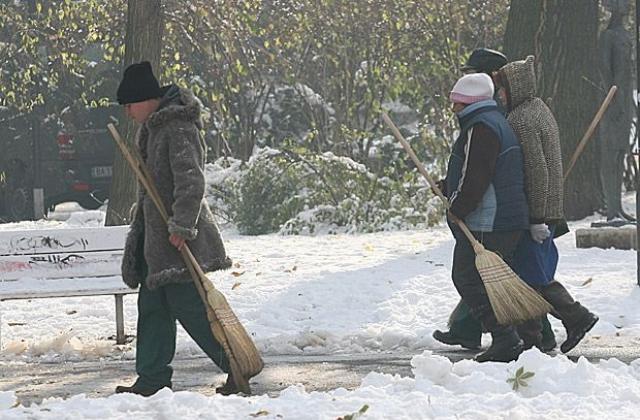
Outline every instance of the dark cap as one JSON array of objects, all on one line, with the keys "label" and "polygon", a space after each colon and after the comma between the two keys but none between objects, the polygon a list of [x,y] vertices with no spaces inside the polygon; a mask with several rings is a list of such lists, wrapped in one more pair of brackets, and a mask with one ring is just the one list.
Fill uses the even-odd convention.
[{"label": "dark cap", "polygon": [[508,61],[505,55],[497,51],[485,48],[481,48],[473,51],[464,66],[460,67],[462,71],[473,71],[486,73],[490,73],[497,70],[506,65]]},{"label": "dark cap", "polygon": [[158,98],[162,96],[160,87],[158,81],[153,73],[151,65],[147,60],[142,62],[132,64],[125,69],[122,80],[117,90],[117,97],[118,103],[122,105],[132,103],[141,102],[150,99]]}]

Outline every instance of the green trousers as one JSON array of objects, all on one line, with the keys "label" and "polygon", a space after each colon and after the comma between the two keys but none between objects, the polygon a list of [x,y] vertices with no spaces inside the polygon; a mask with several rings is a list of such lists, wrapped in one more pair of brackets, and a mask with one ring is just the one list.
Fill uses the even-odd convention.
[{"label": "green trousers", "polygon": [[[459,337],[477,341],[477,343],[481,343],[482,329],[481,323],[473,317],[468,306],[461,300],[456,307],[450,316],[449,327],[451,333]],[[549,340],[547,341],[555,340],[555,335],[548,319],[546,316],[542,318],[542,336],[543,342]]]},{"label": "green trousers", "polygon": [[173,371],[170,365],[175,354],[176,340],[176,319],[199,346],[224,372],[228,372],[229,366],[227,357],[219,343],[212,334],[206,314],[206,309],[193,282],[182,284],[169,284],[154,290],[149,290],[143,283],[140,288],[138,298],[138,313],[136,358],[137,386],[154,389],[171,386],[171,379]]}]

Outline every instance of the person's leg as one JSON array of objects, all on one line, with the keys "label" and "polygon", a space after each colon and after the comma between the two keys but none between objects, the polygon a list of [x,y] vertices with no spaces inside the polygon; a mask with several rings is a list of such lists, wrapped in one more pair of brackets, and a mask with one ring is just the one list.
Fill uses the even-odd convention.
[{"label": "person's leg", "polygon": [[433,336],[436,340],[449,345],[458,345],[470,349],[477,349],[481,346],[482,327],[479,321],[474,318],[468,306],[461,300],[454,309],[449,320],[449,331],[434,330]]},{"label": "person's leg", "polygon": [[168,304],[173,315],[198,345],[214,362],[225,373],[229,373],[229,361],[222,347],[213,335],[206,313],[206,309],[197,289],[193,283],[186,283],[182,284],[172,284],[165,286]]},{"label": "person's leg", "polygon": [[135,383],[131,386],[120,386],[116,387],[116,393],[128,392],[147,396],[153,394],[163,387],[171,387],[171,379],[173,371],[170,365],[175,353],[176,327],[175,320],[170,314],[163,288],[151,291],[143,283],[139,289],[136,355],[136,370],[138,377]]},{"label": "person's leg", "polygon": [[[491,334],[493,339],[491,347],[486,351],[476,356],[476,360],[481,362],[488,361],[505,361],[515,360],[522,351],[523,343],[513,326],[504,326],[498,325],[484,285],[475,265],[475,253],[470,242],[457,228],[454,232],[456,240],[452,273],[454,285],[473,314]],[[517,232],[506,232],[502,233],[483,233],[476,234],[479,240],[484,244],[485,248],[498,253],[502,256],[506,263],[510,263],[521,233]]]},{"label": "person's leg", "polygon": [[522,339],[524,343],[524,349],[527,350],[535,347],[542,348],[542,324],[541,319],[532,319],[520,324],[516,327],[518,334]]},{"label": "person's leg", "polygon": [[138,299],[138,313],[136,359],[136,370],[139,377],[136,384],[149,388],[171,387],[171,379],[173,371],[170,365],[175,354],[176,334],[176,328],[175,319],[171,316],[163,287],[152,291],[143,284],[140,288]]},{"label": "person's leg", "polygon": [[572,349],[583,339],[587,332],[593,328],[599,318],[578,302],[573,299],[573,298],[562,284],[556,281],[553,281],[541,289],[541,294],[554,308],[554,316],[561,320],[567,332],[567,339],[561,344],[561,350],[564,354]]},{"label": "person's leg", "polygon": [[[553,280],[558,262],[558,252],[553,240],[555,233],[555,225],[549,225],[551,235],[542,243],[536,243],[527,231],[523,234],[514,255],[513,263],[514,271],[530,286],[539,291]],[[535,322],[529,321],[518,327],[518,331],[525,344],[525,348],[537,347],[543,351],[547,352],[552,350],[556,347],[555,336],[546,316]]]},{"label": "person's leg", "polygon": [[621,198],[623,171],[624,151],[620,151],[615,149],[609,149],[605,147],[601,155],[601,179],[607,207],[607,220],[611,220],[620,217],[622,213]]},{"label": "person's leg", "polygon": [[549,352],[556,348],[557,344],[556,337],[549,320],[548,315],[542,318],[542,335],[541,350],[544,352]]}]

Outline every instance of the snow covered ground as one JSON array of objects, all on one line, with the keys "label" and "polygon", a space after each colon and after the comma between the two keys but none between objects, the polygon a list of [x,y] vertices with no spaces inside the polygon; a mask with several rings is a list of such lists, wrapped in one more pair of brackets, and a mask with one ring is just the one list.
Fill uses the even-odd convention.
[{"label": "snow covered ground", "polygon": [[[286,237],[274,235],[247,237],[224,231],[228,251],[236,263],[232,270],[212,276],[265,354],[316,354],[332,352],[420,351],[442,347],[430,337],[433,329],[446,327],[446,319],[459,298],[449,278],[453,242],[445,226],[423,231],[308,237]],[[21,407],[0,411],[0,418],[73,418],[94,416],[113,418],[134,415],[140,418],[208,417],[223,418],[335,418],[356,412],[368,404],[364,418],[508,418],[598,418],[611,415],[630,416],[640,408],[640,361],[627,366],[615,360],[593,364],[584,360],[574,363],[562,356],[553,358],[531,351],[515,363],[479,365],[471,361],[452,363],[427,351],[413,360],[415,379],[371,373],[357,390],[307,393],[301,388],[288,388],[277,398],[205,397],[191,392],[162,392],[150,399],[119,395],[103,399],[88,399],[81,395],[65,401],[52,399],[32,408]],[[2,302],[2,363],[134,357],[134,345],[115,346],[107,338],[115,333],[113,298],[102,297]],[[640,290],[636,283],[636,255],[634,251],[575,249],[575,235],[567,234],[558,241],[561,259],[557,277],[578,300],[602,317],[586,342],[614,342],[618,345],[640,344]],[[0,230],[100,224],[100,212],[73,214],[67,222],[42,222],[0,226]],[[536,374],[526,381],[529,385],[514,392],[507,381],[521,367]],[[135,295],[125,297],[125,321],[128,334],[135,334]],[[180,330],[177,349],[179,355],[200,354],[198,347]],[[0,410],[15,404],[13,393],[0,393]],[[552,321],[560,340],[564,332],[558,321]],[[585,227],[596,218],[572,224],[571,228]],[[629,208],[633,197],[627,196]]]}]

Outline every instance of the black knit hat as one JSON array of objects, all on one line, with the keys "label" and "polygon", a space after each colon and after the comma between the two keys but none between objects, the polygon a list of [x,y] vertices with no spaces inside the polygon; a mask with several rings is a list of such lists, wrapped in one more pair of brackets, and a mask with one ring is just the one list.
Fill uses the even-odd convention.
[{"label": "black knit hat", "polygon": [[161,90],[158,81],[153,73],[151,65],[147,60],[142,62],[132,64],[125,69],[122,80],[117,90],[117,97],[118,103],[122,105],[127,104],[134,103],[161,97]]},{"label": "black knit hat", "polygon": [[485,73],[490,73],[497,70],[506,65],[508,61],[505,55],[497,51],[485,48],[481,48],[473,51],[466,63],[461,68],[462,71],[473,71]]}]

